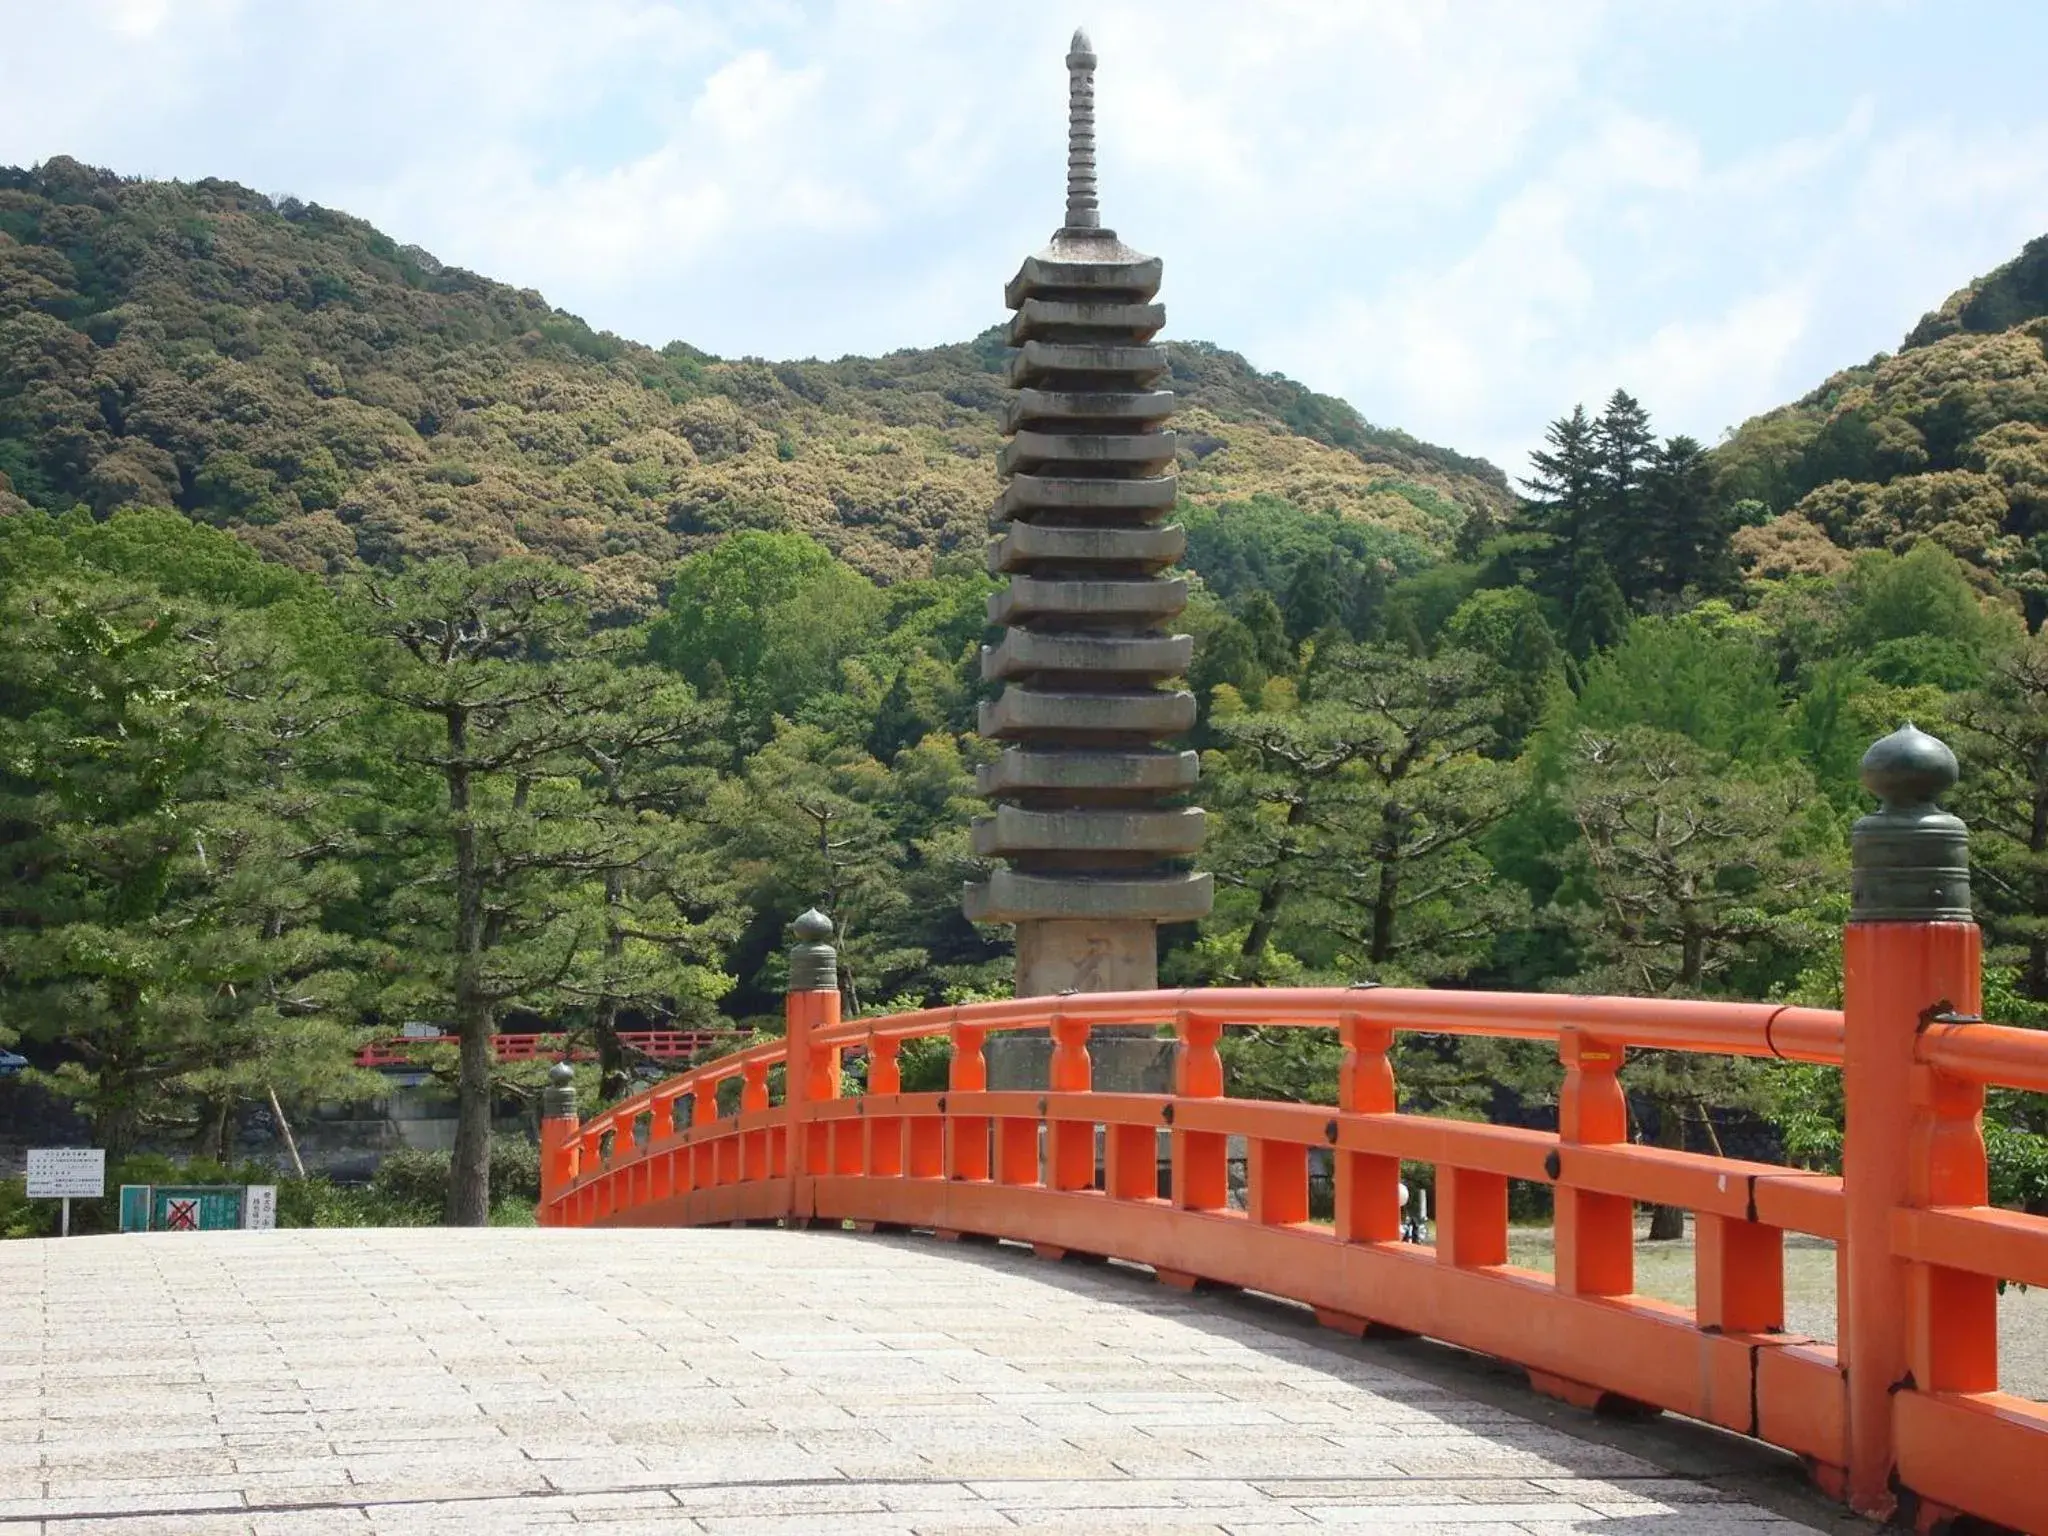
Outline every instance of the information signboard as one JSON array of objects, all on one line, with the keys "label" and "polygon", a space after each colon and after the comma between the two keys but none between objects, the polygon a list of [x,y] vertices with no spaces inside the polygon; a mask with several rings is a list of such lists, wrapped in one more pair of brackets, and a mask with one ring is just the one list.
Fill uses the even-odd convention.
[{"label": "information signboard", "polygon": [[242,1228],[254,1230],[270,1230],[276,1228],[276,1186],[245,1186],[242,1207]]},{"label": "information signboard", "polygon": [[104,1195],[105,1173],[105,1152],[103,1148],[31,1148],[27,1154],[26,1195],[32,1199],[100,1198]]}]

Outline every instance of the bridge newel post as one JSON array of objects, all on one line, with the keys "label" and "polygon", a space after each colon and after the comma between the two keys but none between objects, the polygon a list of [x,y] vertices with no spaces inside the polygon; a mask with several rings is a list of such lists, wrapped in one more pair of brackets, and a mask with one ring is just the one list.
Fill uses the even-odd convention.
[{"label": "bridge newel post", "polygon": [[[800,915],[791,925],[798,942],[791,947],[786,1002],[785,1107],[788,1123],[788,1163],[793,1181],[832,1172],[828,1138],[831,1124],[809,1119],[809,1105],[839,1097],[838,1049],[813,1045],[814,1033],[839,1023],[840,1001],[836,951],[830,942],[835,930],[832,920],[814,907]],[[798,1194],[793,1182],[791,1216],[797,1215]]]},{"label": "bridge newel post", "polygon": [[559,1061],[550,1069],[548,1083],[541,1098],[540,1146],[541,1191],[538,1217],[541,1225],[562,1225],[562,1214],[555,1203],[578,1174],[580,1127],[573,1069],[567,1061]]},{"label": "bridge newel post", "polygon": [[1846,1381],[1848,1503],[1860,1513],[1886,1519],[1896,1510],[1895,1394],[1902,1390],[1988,1390],[1996,1388],[1996,1283],[1992,1278],[1909,1263],[1893,1254],[1892,1227],[1896,1210],[1934,1204],[1979,1204],[1987,1198],[1981,1123],[1982,1092],[1915,1063],[1918,1035],[1945,1015],[1973,1016],[1981,1010],[1981,939],[1970,905],[1967,828],[1935,803],[1959,776],[1949,747],[1908,724],[1874,744],[1862,759],[1861,781],[1881,804],[1852,831],[1852,901],[1844,939],[1843,1183],[1845,1215],[1839,1348]]}]

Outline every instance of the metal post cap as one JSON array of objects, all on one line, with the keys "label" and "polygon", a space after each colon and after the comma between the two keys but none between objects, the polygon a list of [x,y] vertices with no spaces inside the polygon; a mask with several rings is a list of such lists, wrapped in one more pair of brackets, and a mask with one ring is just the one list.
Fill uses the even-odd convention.
[{"label": "metal post cap", "polygon": [[1960,819],[1938,807],[1936,799],[1958,781],[1957,759],[1946,743],[1908,723],[1872,745],[1861,760],[1860,777],[1863,786],[1881,801],[1878,810],[1859,819],[1852,830],[1852,921],[1972,921],[1969,885],[1967,828]]},{"label": "metal post cap", "polygon": [[548,1085],[542,1092],[542,1114],[544,1119],[576,1119],[578,1114],[573,1069],[567,1061],[559,1061],[550,1069]]},{"label": "metal post cap", "polygon": [[788,989],[793,992],[812,991],[836,991],[838,987],[836,952],[829,941],[835,932],[833,920],[817,909],[812,907],[793,921],[792,930],[799,942],[790,949]]}]

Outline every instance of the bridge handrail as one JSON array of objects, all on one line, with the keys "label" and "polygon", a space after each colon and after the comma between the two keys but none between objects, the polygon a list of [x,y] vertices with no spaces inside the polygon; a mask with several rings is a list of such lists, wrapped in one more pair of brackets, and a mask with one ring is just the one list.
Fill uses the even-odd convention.
[{"label": "bridge handrail", "polygon": [[1918,1062],[1960,1079],[1984,1085],[2048,1094],[2048,1031],[1974,1021],[1947,1023],[1931,1020],[1915,1044]]},{"label": "bridge handrail", "polygon": [[[1349,1019],[1393,1030],[1557,1042],[1567,1030],[1578,1030],[1620,1046],[1840,1065],[1843,1030],[1840,1010],[1711,1000],[1646,999],[1572,994],[1528,994],[1395,988],[1189,989],[990,1000],[893,1015],[843,1020],[814,1031],[814,1048],[843,1050],[978,1029],[988,1034],[1050,1028],[1061,1022],[1095,1027],[1166,1026],[1178,1020],[1244,1027],[1337,1028]],[[784,1065],[787,1041],[776,1039],[700,1064],[614,1106],[583,1127],[586,1142],[656,1111],[657,1098],[669,1103],[743,1074],[748,1064]]]},{"label": "bridge handrail", "polygon": [[874,1037],[899,1040],[937,1035],[963,1025],[992,1033],[1045,1028],[1062,1019],[1100,1027],[1168,1025],[1182,1015],[1227,1026],[1333,1028],[1352,1017],[1399,1031],[1556,1041],[1565,1029],[1577,1029],[1626,1046],[1840,1065],[1844,1027],[1840,1010],[1742,1002],[1373,987],[1369,988],[1220,988],[1084,994],[986,1001],[874,1018],[845,1020],[816,1034],[816,1044],[858,1047]]}]

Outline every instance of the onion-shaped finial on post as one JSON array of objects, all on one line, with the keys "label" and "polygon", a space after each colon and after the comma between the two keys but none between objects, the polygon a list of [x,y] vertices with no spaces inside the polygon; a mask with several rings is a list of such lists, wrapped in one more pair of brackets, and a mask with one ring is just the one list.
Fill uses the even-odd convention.
[{"label": "onion-shaped finial on post", "polygon": [[1958,766],[1954,753],[1945,743],[1908,722],[1870,747],[1861,761],[1860,781],[1880,802],[1878,810],[1859,819],[1852,830],[1852,921],[1971,922],[1967,828],[1959,818],[1939,808],[1936,800],[1958,781]]},{"label": "onion-shaped finial on post", "polygon": [[793,992],[810,991],[838,991],[836,951],[830,941],[835,931],[833,920],[813,907],[800,915],[791,925],[798,942],[790,949],[788,989]]},{"label": "onion-shaped finial on post", "polygon": [[544,1119],[576,1119],[578,1114],[573,1067],[566,1061],[558,1061],[549,1070],[548,1083],[542,1094],[542,1115]]}]

